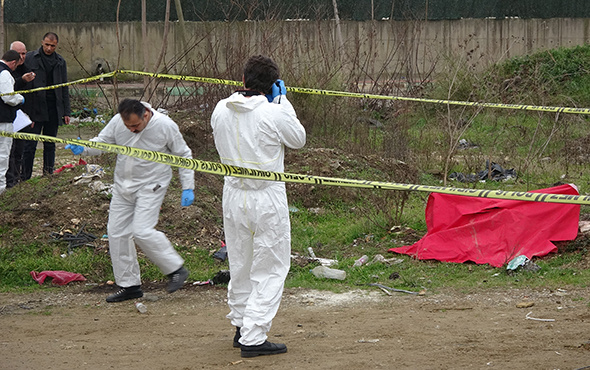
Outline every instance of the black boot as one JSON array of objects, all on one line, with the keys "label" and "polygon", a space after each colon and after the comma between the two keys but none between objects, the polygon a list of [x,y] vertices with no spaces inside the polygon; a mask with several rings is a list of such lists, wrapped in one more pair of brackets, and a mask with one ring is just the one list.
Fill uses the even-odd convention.
[{"label": "black boot", "polygon": [[240,337],[241,339],[241,335],[240,331],[241,329],[240,327],[236,327],[236,332],[233,341],[233,347],[236,348],[240,348],[241,346],[241,344],[239,342]]},{"label": "black boot", "polygon": [[241,357],[254,357],[264,355],[269,355],[285,353],[287,352],[287,348],[285,344],[273,343],[266,341],[259,345],[245,346],[247,345],[241,345]]},{"label": "black boot", "polygon": [[176,271],[168,275],[169,279],[168,285],[166,289],[168,293],[172,293],[181,288],[185,282],[189,275],[189,271],[182,267]]},{"label": "black boot", "polygon": [[139,298],[143,297],[143,293],[140,286],[134,286],[123,288],[116,292],[110,295],[105,300],[110,303],[115,302],[119,302],[127,300]]}]

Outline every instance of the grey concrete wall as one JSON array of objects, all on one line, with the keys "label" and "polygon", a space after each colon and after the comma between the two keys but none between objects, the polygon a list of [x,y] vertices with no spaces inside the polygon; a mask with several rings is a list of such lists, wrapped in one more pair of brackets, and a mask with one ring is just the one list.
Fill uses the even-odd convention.
[{"label": "grey concrete wall", "polygon": [[[341,48],[333,21],[307,22],[303,21],[226,23],[220,22],[187,22],[185,39],[188,50],[184,58],[177,23],[171,23],[164,60],[168,73],[179,74],[194,72],[208,76],[239,79],[243,62],[250,55],[257,53],[270,55],[278,61],[282,68],[294,73],[306,70],[361,70],[371,78],[411,78],[431,70],[437,71],[444,67],[446,58],[461,61],[476,69],[507,58],[540,50],[579,45],[590,43],[590,19],[502,19],[473,19],[420,22],[403,21],[361,22],[343,22],[341,26],[343,44]],[[116,24],[111,23],[61,24],[6,24],[6,45],[15,40],[24,41],[30,50],[40,47],[42,35],[48,31],[56,32],[60,38],[58,52],[68,61],[70,81],[93,73],[98,63],[110,66],[110,70],[118,69],[144,70],[141,23],[121,23],[118,35]],[[148,28],[149,71],[154,72],[154,65],[163,45],[164,23],[149,23]]]}]

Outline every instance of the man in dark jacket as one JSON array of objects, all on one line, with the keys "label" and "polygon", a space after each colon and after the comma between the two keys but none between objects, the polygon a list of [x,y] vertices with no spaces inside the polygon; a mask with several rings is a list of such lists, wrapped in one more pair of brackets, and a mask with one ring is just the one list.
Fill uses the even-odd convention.
[{"label": "man in dark jacket", "polygon": [[[19,183],[22,179],[22,162],[25,140],[14,139],[12,143],[12,148],[10,154],[8,170],[6,174],[6,188],[10,188]],[[33,80],[35,76],[33,72],[26,70],[24,63],[27,52],[25,43],[19,41],[15,41],[10,44],[10,49],[18,52],[21,58],[16,68],[12,73],[15,80],[14,89],[16,91],[24,90],[27,83]],[[25,100],[27,97],[25,94]]]},{"label": "man in dark jacket", "polygon": [[[23,107],[23,111],[28,114],[33,123],[24,132],[56,137],[59,125],[70,123],[70,103],[68,86],[54,89],[39,91],[28,96]],[[52,32],[44,34],[41,47],[37,50],[28,52],[25,59],[25,67],[36,75],[30,86],[32,88],[44,87],[61,84],[67,82],[67,67],[64,58],[55,51],[58,44],[58,35]],[[24,149],[23,164],[24,180],[30,179],[32,173],[37,141],[26,141]],[[43,174],[53,174],[55,158],[55,143],[43,142]]]}]

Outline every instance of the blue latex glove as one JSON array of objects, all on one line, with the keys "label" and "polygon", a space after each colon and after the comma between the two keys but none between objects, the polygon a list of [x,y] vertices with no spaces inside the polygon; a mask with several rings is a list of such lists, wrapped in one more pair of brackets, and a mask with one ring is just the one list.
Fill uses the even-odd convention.
[{"label": "blue latex glove", "polygon": [[192,189],[185,189],[184,191],[183,189],[181,200],[181,206],[185,207],[189,206],[193,203],[194,199],[194,193]]},{"label": "blue latex glove", "polygon": [[287,91],[283,80],[279,79],[272,85],[272,89],[271,93],[266,95],[267,98],[269,102],[273,102],[274,98],[280,95],[286,95]]},{"label": "blue latex glove", "polygon": [[[65,147],[65,149],[70,149],[74,155],[78,155],[82,153],[84,150],[85,149],[84,146],[82,146],[74,144],[67,144]],[[80,137],[77,138],[80,139]]]}]

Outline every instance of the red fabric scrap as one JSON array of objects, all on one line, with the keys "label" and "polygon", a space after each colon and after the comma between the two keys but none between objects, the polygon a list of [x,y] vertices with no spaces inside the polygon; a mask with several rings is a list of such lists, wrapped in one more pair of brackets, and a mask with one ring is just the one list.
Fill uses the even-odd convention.
[{"label": "red fabric scrap", "polygon": [[[421,260],[433,259],[441,261],[462,263],[468,261],[500,267],[519,255],[523,255],[530,259],[534,256],[543,256],[552,252],[557,252],[557,248],[551,241],[575,240],[579,225],[580,205],[480,198],[435,193],[431,193],[427,202],[426,213],[427,234],[413,245],[389,249],[390,252],[409,255]],[[530,191],[536,193],[579,195],[578,191],[574,186],[566,184],[546,189]]]},{"label": "red fabric scrap", "polygon": [[81,165],[85,165],[88,163],[81,158],[80,158],[77,164],[76,163],[72,163],[64,165],[58,169],[54,170],[54,173],[59,173],[66,169],[70,168],[74,168],[76,166]]},{"label": "red fabric scrap", "polygon": [[58,285],[65,285],[73,281],[84,281],[87,279],[81,274],[64,271],[43,271],[39,273],[35,271],[31,271],[30,273],[33,279],[39,283],[40,285],[43,284],[46,278],[49,277],[53,278],[52,283]]}]

